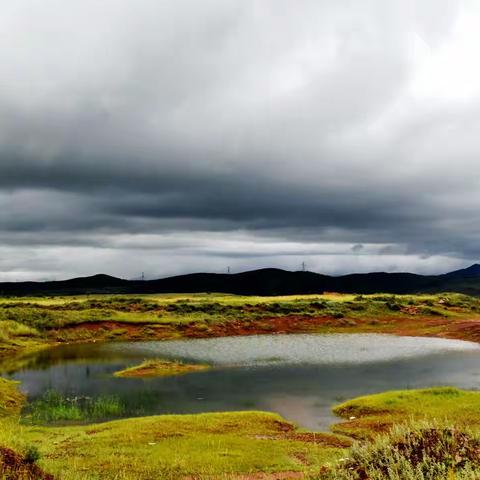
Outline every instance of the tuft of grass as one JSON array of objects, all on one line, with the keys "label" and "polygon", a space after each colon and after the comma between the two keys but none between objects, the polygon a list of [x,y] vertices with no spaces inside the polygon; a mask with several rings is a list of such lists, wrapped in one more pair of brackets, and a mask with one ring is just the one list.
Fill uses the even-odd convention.
[{"label": "tuft of grass", "polygon": [[38,462],[40,460],[41,456],[39,449],[34,445],[29,445],[26,450],[24,455],[24,459],[26,463],[30,464],[34,464]]},{"label": "tuft of grass", "polygon": [[12,417],[17,416],[20,412],[24,403],[25,399],[24,395],[17,389],[18,382],[13,381],[5,379],[0,377],[0,418],[5,417]]}]

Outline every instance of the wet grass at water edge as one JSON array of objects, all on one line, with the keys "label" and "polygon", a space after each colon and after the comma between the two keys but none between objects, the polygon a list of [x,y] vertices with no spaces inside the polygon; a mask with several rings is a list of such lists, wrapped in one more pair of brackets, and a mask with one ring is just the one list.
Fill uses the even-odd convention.
[{"label": "wet grass at water edge", "polygon": [[40,424],[63,423],[81,423],[89,421],[95,421],[122,417],[125,413],[126,409],[119,397],[112,395],[105,395],[96,397],[76,396],[68,397],[54,390],[48,390],[39,398],[27,404],[23,411],[22,418],[22,423]]}]

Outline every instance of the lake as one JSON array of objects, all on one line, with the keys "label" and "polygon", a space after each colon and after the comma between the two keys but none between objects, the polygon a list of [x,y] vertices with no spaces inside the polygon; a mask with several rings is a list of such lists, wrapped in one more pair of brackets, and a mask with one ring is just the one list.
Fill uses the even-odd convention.
[{"label": "lake", "polygon": [[[21,388],[33,401],[50,388],[69,396],[117,395],[126,407],[126,416],[159,414],[246,410],[267,410],[276,412],[306,428],[322,431],[338,420],[331,412],[332,405],[353,397],[387,390],[447,385],[471,389],[480,389],[480,346],[474,343],[455,340],[370,334],[288,334],[145,342],[99,343],[60,346],[23,358],[22,368],[7,373],[0,363],[0,369],[6,377],[21,381]],[[178,376],[149,379],[117,378],[112,376],[115,371],[140,363],[145,359],[158,357],[193,362],[207,362],[215,367],[210,370]]]}]

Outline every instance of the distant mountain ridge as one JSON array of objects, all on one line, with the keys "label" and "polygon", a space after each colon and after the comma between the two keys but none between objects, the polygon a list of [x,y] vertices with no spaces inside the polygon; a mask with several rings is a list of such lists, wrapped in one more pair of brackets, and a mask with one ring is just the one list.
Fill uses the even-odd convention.
[{"label": "distant mountain ridge", "polygon": [[474,264],[470,266],[471,267],[450,272],[446,274],[444,274],[450,278],[476,278],[480,277],[480,264]]},{"label": "distant mountain ridge", "polygon": [[271,268],[262,269],[233,274],[203,273],[194,273],[153,280],[126,280],[102,274],[59,281],[35,282],[8,282],[0,283],[0,296],[66,295],[99,294],[185,293],[216,292],[249,295],[277,295],[306,294],[330,292],[367,294],[379,292],[397,294],[453,291],[475,295],[480,295],[480,264],[475,264],[467,268],[440,275],[427,276],[409,273],[394,273],[378,272],[331,276],[305,271],[289,271]]}]

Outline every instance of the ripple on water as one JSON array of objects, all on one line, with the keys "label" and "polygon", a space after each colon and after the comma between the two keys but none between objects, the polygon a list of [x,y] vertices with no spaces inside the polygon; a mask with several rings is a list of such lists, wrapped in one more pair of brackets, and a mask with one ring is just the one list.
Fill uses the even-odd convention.
[{"label": "ripple on water", "polygon": [[[295,335],[271,335],[156,342],[99,343],[68,345],[38,352],[10,376],[21,382],[21,388],[33,400],[40,397],[51,388],[68,397],[110,395],[116,396],[125,408],[123,415],[132,416],[172,413],[193,413],[252,409],[274,411],[306,428],[324,429],[336,421],[330,409],[333,405],[345,399],[386,390],[448,385],[471,389],[480,388],[478,369],[480,358],[480,345],[468,342],[430,338],[402,337],[373,334],[299,334]],[[114,372],[139,363],[149,357],[161,357],[211,363],[220,367],[186,375],[148,379],[128,379],[113,377]],[[239,368],[226,368],[234,364]]]},{"label": "ripple on water", "polygon": [[107,344],[105,348],[118,353],[125,350],[148,357],[157,356],[175,357],[221,365],[233,365],[250,366],[275,363],[328,365],[335,364],[354,364],[387,361],[444,353],[448,351],[460,351],[479,350],[480,346],[472,342],[420,337],[405,337],[377,334],[296,334],[292,335],[266,335],[171,341],[161,342],[146,342],[123,344]]}]

